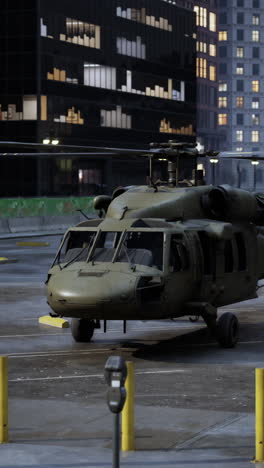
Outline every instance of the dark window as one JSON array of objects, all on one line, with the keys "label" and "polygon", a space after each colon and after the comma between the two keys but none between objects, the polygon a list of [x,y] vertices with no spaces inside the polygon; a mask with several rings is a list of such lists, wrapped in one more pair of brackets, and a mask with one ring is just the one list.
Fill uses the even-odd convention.
[{"label": "dark window", "polygon": [[252,4],[253,8],[259,8],[259,4],[260,4],[259,0],[253,0]]},{"label": "dark window", "polygon": [[220,13],[219,18],[219,24],[227,24],[227,13]]},{"label": "dark window", "polygon": [[172,235],[171,239],[170,256],[170,266],[174,272],[187,270],[189,267],[189,257],[188,252],[184,243],[182,236],[176,235]]},{"label": "dark window", "polygon": [[237,14],[237,24],[244,24],[244,13],[240,12],[238,13]]},{"label": "dark window", "polygon": [[227,56],[227,47],[225,46],[220,46],[219,49],[219,56],[222,58]]},{"label": "dark window", "polygon": [[259,47],[253,47],[252,50],[252,57],[255,58],[259,58]]},{"label": "dark window", "polygon": [[226,7],[227,5],[227,0],[219,0],[219,7]]},{"label": "dark window", "polygon": [[237,80],[236,86],[236,90],[239,91],[244,91],[244,81],[242,80]]},{"label": "dark window", "polygon": [[234,268],[234,262],[233,253],[233,249],[231,240],[229,240],[225,242],[224,253],[225,267],[225,271],[226,273],[233,272]]},{"label": "dark window", "polygon": [[239,41],[243,41],[244,39],[244,30],[238,29],[237,32],[237,40]]},{"label": "dark window", "polygon": [[216,250],[215,245],[215,241],[210,238],[205,232],[201,231],[202,232],[198,232],[198,234],[200,241],[203,254],[203,266],[204,274],[206,275],[210,275],[215,273],[216,258],[215,255]]},{"label": "dark window", "polygon": [[259,75],[259,64],[253,64],[252,67],[252,74],[255,75]]},{"label": "dark window", "polygon": [[237,6],[240,7],[244,7],[244,0],[237,0]]},{"label": "dark window", "polygon": [[226,74],[227,72],[227,64],[225,63],[220,63],[219,66],[219,73],[222,74]]},{"label": "dark window", "polygon": [[238,270],[241,271],[246,270],[247,266],[246,255],[246,249],[244,239],[244,237],[242,233],[235,233],[235,238],[237,246],[238,260]]},{"label": "dark window", "polygon": [[244,115],[240,113],[236,115],[236,121],[237,125],[243,125],[244,123]]}]

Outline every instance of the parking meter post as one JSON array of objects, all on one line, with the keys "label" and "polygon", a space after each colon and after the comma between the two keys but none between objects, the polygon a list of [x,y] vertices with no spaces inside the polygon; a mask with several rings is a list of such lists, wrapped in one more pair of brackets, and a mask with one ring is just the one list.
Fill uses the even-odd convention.
[{"label": "parking meter post", "polygon": [[132,451],[135,449],[134,418],[134,396],[135,390],[134,367],[134,363],[129,361],[127,363],[126,361],[128,373],[126,381],[125,386],[127,392],[127,396],[125,404],[122,413],[122,451]]},{"label": "parking meter post", "polygon": [[127,368],[125,360],[119,356],[110,356],[107,361],[105,365],[104,373],[106,382],[109,387],[107,393],[107,403],[110,410],[114,415],[113,422],[113,468],[119,468],[120,450],[120,413],[124,406],[126,399],[126,395],[125,382],[127,375]]},{"label": "parking meter post", "polygon": [[119,468],[120,466],[120,417],[119,413],[113,415],[113,420],[114,424],[113,431],[113,468]]},{"label": "parking meter post", "polygon": [[0,356],[0,444],[8,442],[8,358],[5,356]]}]

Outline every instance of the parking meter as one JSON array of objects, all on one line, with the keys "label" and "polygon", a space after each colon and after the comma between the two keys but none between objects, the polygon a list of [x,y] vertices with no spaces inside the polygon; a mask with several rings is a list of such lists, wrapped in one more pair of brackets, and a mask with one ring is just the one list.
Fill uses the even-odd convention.
[{"label": "parking meter", "polygon": [[113,414],[113,419],[114,423],[113,428],[113,468],[119,468],[120,436],[120,414],[119,414],[122,410],[125,403],[126,397],[126,390],[124,386],[127,375],[127,368],[125,360],[119,356],[110,356],[105,365],[104,376],[109,388],[107,392],[107,403],[110,410]]},{"label": "parking meter", "polygon": [[118,356],[110,356],[105,365],[105,372],[104,370],[105,379],[109,387],[107,394],[107,403],[109,408],[111,412],[116,414],[121,412],[124,406],[126,398],[126,390],[124,386],[127,375],[127,367],[125,361],[122,357]]}]

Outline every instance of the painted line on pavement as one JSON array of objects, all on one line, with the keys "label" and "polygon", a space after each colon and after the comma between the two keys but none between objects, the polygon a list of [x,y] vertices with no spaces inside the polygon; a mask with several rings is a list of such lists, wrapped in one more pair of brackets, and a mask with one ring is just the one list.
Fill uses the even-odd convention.
[{"label": "painted line on pavement", "polygon": [[103,348],[101,349],[88,350],[70,351],[59,351],[35,352],[26,352],[6,354],[9,358],[27,358],[38,357],[59,356],[63,356],[68,355],[70,356],[75,355],[77,356],[85,354],[95,354],[99,353],[108,352],[112,350],[108,348]]},{"label": "painted line on pavement", "polygon": [[[127,334],[130,332],[135,331],[143,333],[143,332],[155,330],[160,331],[170,331],[175,329],[175,330],[199,328],[205,328],[203,324],[198,325],[192,324],[188,325],[182,325],[178,326],[174,325],[171,329],[170,327],[164,328],[156,327],[140,328],[131,328],[127,330]],[[15,338],[30,337],[53,336],[60,336],[71,335],[71,333],[69,332],[63,332],[63,334],[61,333],[48,333],[30,334],[26,334],[4,335],[0,335],[0,338]],[[107,333],[121,333],[123,334],[121,327],[120,329],[109,329]],[[107,335],[102,331],[97,331],[96,334],[98,335],[102,334],[103,335]]]},{"label": "painted line on pavement", "polygon": [[[105,343],[109,347],[101,348],[77,350],[49,351],[32,352],[10,353],[5,353],[10,359],[31,358],[44,358],[56,356],[58,357],[63,356],[67,356],[71,357],[85,355],[90,355],[107,353],[112,351],[116,351],[129,352],[134,348],[118,346],[118,344],[112,343]],[[211,347],[219,347],[218,343],[206,343],[188,344],[179,346],[175,346],[174,350],[179,349]],[[258,341],[244,341],[239,344],[249,344],[247,345],[256,344],[262,344],[264,341],[260,340]]]},{"label": "painted line on pavement", "polygon": [[[79,379],[100,378],[104,378],[104,374],[86,374],[84,375],[77,375],[61,376],[47,377],[25,378],[10,379],[9,382],[16,383],[36,381],[47,381],[62,380]],[[167,374],[182,373],[187,371],[184,369],[162,370],[156,369],[152,369],[154,370],[141,371],[135,372],[135,375]]]}]

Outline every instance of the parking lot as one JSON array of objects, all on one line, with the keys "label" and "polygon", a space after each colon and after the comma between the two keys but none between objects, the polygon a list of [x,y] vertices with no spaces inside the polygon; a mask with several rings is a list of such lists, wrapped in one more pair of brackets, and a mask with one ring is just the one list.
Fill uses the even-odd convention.
[{"label": "parking lot", "polygon": [[[240,341],[236,349],[221,349],[209,335],[201,320],[193,324],[186,317],[177,321],[129,322],[127,334],[123,335],[121,322],[110,322],[107,334],[100,330],[96,331],[92,342],[87,344],[74,343],[69,329],[59,329],[38,324],[38,318],[50,312],[46,303],[44,280],[59,242],[59,235],[37,239],[51,244],[49,246],[21,247],[16,244],[19,239],[0,240],[0,256],[17,259],[17,263],[0,265],[1,302],[0,325],[0,354],[9,356],[10,440],[14,444],[43,446],[64,447],[66,451],[70,444],[74,452],[78,447],[80,456],[87,447],[107,452],[111,446],[112,422],[105,400],[106,385],[103,376],[104,365],[109,355],[120,355],[135,362],[136,382],[136,449],[141,450],[183,450],[189,447],[207,450],[224,448],[228,458],[231,452],[244,460],[254,457],[254,369],[263,366],[264,359],[263,316],[263,297],[224,308],[237,314],[241,324]],[[109,466],[105,465],[79,465],[75,466]]]}]

